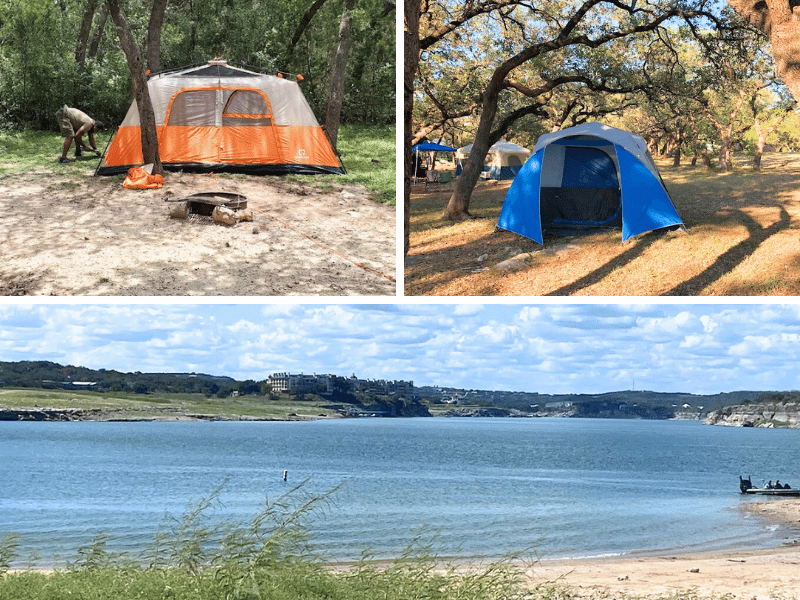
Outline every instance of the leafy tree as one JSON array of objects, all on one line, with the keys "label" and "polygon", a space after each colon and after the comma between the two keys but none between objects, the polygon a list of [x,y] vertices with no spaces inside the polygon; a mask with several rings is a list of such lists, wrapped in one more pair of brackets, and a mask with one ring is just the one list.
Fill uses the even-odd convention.
[{"label": "leafy tree", "polygon": [[240,395],[262,395],[261,385],[253,380],[247,380],[238,385],[238,391]]},{"label": "leafy tree", "polygon": [[[64,104],[78,107],[92,116],[109,123],[119,123],[130,105],[132,90],[127,61],[113,28],[106,0],[22,0],[18,2],[0,1],[0,125],[56,130],[55,111]],[[303,90],[317,115],[324,115],[329,96],[332,64],[345,0],[326,0],[302,28],[298,28],[313,0],[271,0],[267,11],[263,3],[250,0],[155,0],[144,3],[119,0],[141,57],[151,71],[201,64],[218,55],[234,64],[269,73],[281,72],[304,74]],[[393,124],[395,120],[395,45],[394,4],[386,0],[358,0],[352,13],[352,43],[345,71],[341,118],[342,123]]]},{"label": "leafy tree", "polygon": [[[558,2],[535,7],[520,7],[518,11],[498,12],[498,19],[505,20],[514,16],[514,23],[524,28],[525,35],[520,37],[520,43],[509,48],[504,58],[496,64],[484,90],[479,122],[472,151],[456,184],[445,211],[445,216],[454,219],[469,218],[469,202],[472,191],[479,178],[483,163],[490,146],[499,139],[507,126],[503,122],[495,129],[501,95],[510,85],[509,81],[516,69],[534,60],[545,60],[556,53],[575,48],[587,52],[615,41],[661,28],[666,21],[674,17],[690,22],[696,19],[708,19],[723,27],[719,17],[708,8],[706,0],[700,0],[689,5],[666,2],[651,2],[638,6],[635,0],[629,4],[600,0],[587,0],[583,2]],[[572,72],[533,88],[526,95],[535,98],[552,90],[555,86],[576,81],[588,81],[583,72],[583,64],[578,59]],[[538,107],[533,103],[528,110],[535,111]]]}]

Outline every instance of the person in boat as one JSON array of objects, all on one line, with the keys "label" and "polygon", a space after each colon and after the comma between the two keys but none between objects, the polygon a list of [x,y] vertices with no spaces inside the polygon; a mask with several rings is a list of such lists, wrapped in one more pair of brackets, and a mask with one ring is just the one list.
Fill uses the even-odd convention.
[{"label": "person in boat", "polygon": [[782,483],[781,485],[780,483],[777,479],[774,485],[774,489],[781,490],[779,489],[783,489]]},{"label": "person in boat", "polygon": [[768,480],[770,481],[766,484],[765,489],[774,489],[774,488],[773,484],[771,480]]}]

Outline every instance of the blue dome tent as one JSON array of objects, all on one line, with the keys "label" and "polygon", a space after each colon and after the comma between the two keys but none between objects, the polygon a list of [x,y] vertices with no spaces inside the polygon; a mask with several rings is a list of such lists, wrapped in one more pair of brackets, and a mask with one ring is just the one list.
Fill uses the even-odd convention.
[{"label": "blue dome tent", "polygon": [[540,136],[531,157],[519,171],[506,196],[497,226],[543,244],[543,231],[551,229],[607,227],[622,226],[622,240],[656,229],[683,226],[643,139],[628,132],[597,123],[589,123]]}]

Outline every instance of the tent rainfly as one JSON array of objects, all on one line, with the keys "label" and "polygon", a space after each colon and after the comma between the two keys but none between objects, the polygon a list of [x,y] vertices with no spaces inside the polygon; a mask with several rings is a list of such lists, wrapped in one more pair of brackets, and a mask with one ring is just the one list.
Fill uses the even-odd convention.
[{"label": "tent rainfly", "polygon": [[[498,141],[489,148],[484,164],[483,171],[488,172],[488,178],[498,180],[513,179],[529,157],[531,153],[528,149],[513,143],[502,141]],[[458,163],[456,174],[460,174],[463,167],[463,162],[469,155],[472,148],[472,143],[457,150],[455,157]]]},{"label": "tent rainfly", "polygon": [[622,240],[653,230],[683,226],[644,141],[640,136],[598,123],[589,123],[540,136],[531,156],[514,180],[506,196],[497,226],[543,244],[543,230],[554,229],[622,226]]},{"label": "tent rainfly", "polygon": [[[315,117],[297,83],[281,77],[266,75],[232,67],[222,60],[214,60],[203,66],[152,76],[147,83],[155,114],[160,156],[165,168],[173,170],[204,171],[228,171],[258,174],[315,173],[344,173],[344,168]],[[98,167],[97,175],[119,174],[143,163],[138,109],[134,100]]]}]

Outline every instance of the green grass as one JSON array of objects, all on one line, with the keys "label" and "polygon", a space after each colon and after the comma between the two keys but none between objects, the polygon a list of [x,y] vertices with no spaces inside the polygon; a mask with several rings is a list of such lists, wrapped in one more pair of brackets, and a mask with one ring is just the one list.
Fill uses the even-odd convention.
[{"label": "green grass", "polygon": [[439,599],[512,600],[537,597],[530,594],[521,569],[512,565],[510,560],[472,569],[443,566],[426,552],[410,552],[387,565],[365,560],[345,568],[332,568],[314,555],[308,545],[307,516],[326,509],[333,491],[321,497],[309,497],[300,485],[274,501],[268,499],[262,512],[248,525],[214,524],[213,516],[220,490],[200,502],[160,534],[146,553],[138,557],[115,554],[108,550],[108,536],[98,535],[92,544],[78,549],[74,561],[49,573],[31,569],[11,570],[18,545],[13,535],[0,542],[0,600],[98,599],[245,600],[306,600]]},{"label": "green grass", "polygon": [[[342,161],[347,171],[343,176],[318,175],[308,176],[286,176],[286,180],[312,184],[324,190],[337,183],[352,183],[364,185],[372,194],[374,200],[392,205],[396,204],[396,160],[395,127],[388,127],[344,125],[340,130],[338,146]],[[93,175],[99,160],[90,154],[68,164],[57,163],[62,151],[63,138],[56,132],[27,131],[0,131],[0,176],[11,174],[46,170],[69,174],[77,179]],[[98,149],[104,150],[111,134],[105,131],[95,136]],[[69,156],[74,157],[74,145],[70,150]]]},{"label": "green grass", "polygon": [[140,394],[121,392],[99,392],[37,389],[29,388],[0,388],[0,409],[33,409],[37,408],[93,410],[108,411],[116,419],[140,419],[199,414],[216,416],[227,419],[245,418],[260,419],[290,419],[299,416],[321,417],[326,416],[336,416],[336,412],[323,406],[324,402],[300,401],[291,396],[281,395],[273,399],[263,396],[243,396],[227,398],[209,398],[202,394],[168,394],[164,393]]},{"label": "green grass", "polygon": [[[0,131],[0,176],[17,173],[28,173],[33,171],[52,170],[73,175],[77,178],[93,174],[98,162],[98,158],[92,154],[87,154],[71,163],[63,164],[57,162],[61,155],[64,138],[53,132],[23,130],[21,131]],[[109,138],[109,133],[100,133],[94,137],[99,150],[103,150]],[[70,149],[69,156],[74,158],[74,143]]]},{"label": "green grass", "polygon": [[396,180],[396,150],[395,127],[344,126],[340,132],[338,145],[342,160],[348,173],[341,180],[362,184],[370,190],[379,194],[381,201],[395,206],[397,193]]},{"label": "green grass", "polygon": [[345,125],[339,130],[338,147],[341,160],[348,174],[332,178],[326,175],[303,176],[297,175],[287,176],[287,180],[300,183],[312,181],[322,189],[335,183],[344,183],[361,184],[369,190],[377,201],[391,205],[396,205],[397,188],[396,183],[396,151],[395,126],[367,126]]}]

